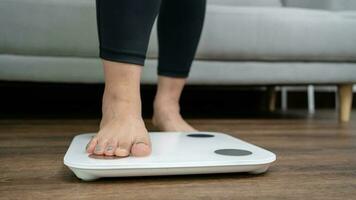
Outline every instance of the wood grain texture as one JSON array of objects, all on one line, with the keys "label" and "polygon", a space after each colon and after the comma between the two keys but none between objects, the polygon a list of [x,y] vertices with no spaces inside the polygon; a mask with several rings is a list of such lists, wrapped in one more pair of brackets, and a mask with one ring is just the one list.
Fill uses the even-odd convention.
[{"label": "wood grain texture", "polygon": [[[84,182],[77,179],[63,164],[63,157],[73,136],[85,132],[96,132],[99,120],[84,119],[22,120],[18,119],[6,120],[0,120],[0,199],[169,199],[305,199],[355,199],[356,193],[356,124],[354,120],[347,124],[341,124],[336,121],[337,114],[333,112],[313,118],[275,119],[197,119],[188,121],[201,130],[225,132],[273,151],[277,154],[277,160],[267,173],[263,175],[235,174],[221,174],[178,176],[100,179],[94,182]],[[151,124],[147,121],[148,128],[152,130]]]}]

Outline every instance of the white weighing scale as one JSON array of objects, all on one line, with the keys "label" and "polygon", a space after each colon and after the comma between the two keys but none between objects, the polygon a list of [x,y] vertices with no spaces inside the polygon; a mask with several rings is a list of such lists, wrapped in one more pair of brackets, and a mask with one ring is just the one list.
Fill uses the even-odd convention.
[{"label": "white weighing scale", "polygon": [[89,155],[85,150],[86,145],[95,134],[93,133],[79,135],[75,136],[64,158],[64,164],[70,168],[78,178],[87,181],[93,180],[103,177],[153,176],[164,175],[199,174],[217,173],[248,172],[254,174],[258,174],[266,172],[272,162],[276,161],[276,155],[271,152],[223,133],[211,132],[150,132],[152,147],[151,155],[146,157],[127,157],[101,156]]}]

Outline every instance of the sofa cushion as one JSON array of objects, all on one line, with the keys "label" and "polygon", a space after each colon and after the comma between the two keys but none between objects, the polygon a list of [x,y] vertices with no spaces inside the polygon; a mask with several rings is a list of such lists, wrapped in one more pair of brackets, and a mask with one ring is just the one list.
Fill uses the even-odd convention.
[{"label": "sofa cushion", "polygon": [[[292,61],[356,61],[356,18],[351,14],[356,12],[335,12],[312,10],[293,8],[277,8],[233,7],[210,5],[212,6],[208,6],[206,19],[204,29],[196,57],[201,60],[251,60]],[[154,29],[149,50],[149,57],[157,57],[156,32]]]},{"label": "sofa cushion", "polygon": [[0,53],[11,54],[37,55],[60,56],[77,56],[81,57],[94,56],[98,56],[98,45],[96,21],[95,0],[1,0],[0,3],[0,34]]},{"label": "sofa cushion", "polygon": [[356,61],[356,18],[350,13],[322,11],[293,8],[269,8],[209,6],[204,29],[198,51],[197,57],[201,59],[224,60],[258,60],[323,61]]},{"label": "sofa cushion", "polygon": [[279,0],[208,0],[208,4],[219,5],[239,6],[263,6],[274,7],[278,7],[282,6],[282,2]]},{"label": "sofa cushion", "polygon": [[281,0],[283,1],[283,5],[290,7],[296,7],[307,8],[316,9],[335,10],[356,10],[356,1],[354,0]]},{"label": "sofa cushion", "polygon": [[[207,9],[206,21],[196,58],[203,60],[234,60],[311,61],[356,61],[356,20],[351,11],[347,13],[299,9],[295,8],[253,7],[223,6],[209,5]],[[0,54],[13,54],[47,56],[98,57],[98,45],[95,10],[95,2],[86,0],[0,0],[0,27],[7,27],[1,29],[0,46]],[[154,28],[151,37],[148,54],[148,58],[156,58],[158,50],[157,45],[156,29]]]}]

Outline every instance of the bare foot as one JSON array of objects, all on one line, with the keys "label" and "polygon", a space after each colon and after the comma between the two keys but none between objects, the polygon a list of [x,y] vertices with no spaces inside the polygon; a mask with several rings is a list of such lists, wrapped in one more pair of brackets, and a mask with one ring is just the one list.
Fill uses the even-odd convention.
[{"label": "bare foot", "polygon": [[136,156],[146,156],[150,154],[151,150],[151,145],[148,133],[141,115],[140,84],[139,80],[140,80],[141,67],[139,66],[129,64],[113,62],[104,60],[105,86],[102,109],[103,116],[100,125],[100,129],[96,136],[87,144],[87,152],[98,155],[117,156],[123,157],[131,155]]},{"label": "bare foot", "polygon": [[104,95],[103,108],[103,116],[100,125],[100,129],[96,136],[91,140],[87,147],[87,152],[98,155],[117,156],[123,157],[131,155],[136,156],[145,156],[150,155],[151,147],[148,133],[143,120],[139,113],[135,113],[138,105],[128,102],[121,102],[111,97]]},{"label": "bare foot", "polygon": [[185,132],[189,132],[198,131],[195,129],[184,120],[181,115],[179,110],[180,110],[178,102],[171,101],[171,102],[167,101],[165,102],[155,102],[154,107],[154,114],[152,120],[153,125],[158,129],[161,131],[174,131]]}]

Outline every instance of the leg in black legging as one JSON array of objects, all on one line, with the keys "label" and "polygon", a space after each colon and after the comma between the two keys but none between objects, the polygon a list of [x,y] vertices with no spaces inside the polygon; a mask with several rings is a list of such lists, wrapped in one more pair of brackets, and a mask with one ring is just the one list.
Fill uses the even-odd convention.
[{"label": "leg in black legging", "polygon": [[161,131],[182,131],[186,132],[197,131],[184,120],[180,113],[179,100],[185,84],[196,50],[202,29],[205,12],[206,0],[162,0],[161,8],[158,20],[159,58],[157,91],[154,102],[154,114],[152,120],[154,126]]},{"label": "leg in black legging", "polygon": [[152,25],[157,15],[160,5],[160,0],[97,0],[97,16],[100,47],[100,57],[103,58],[103,63],[105,82],[105,87],[102,104],[102,118],[100,124],[100,129],[93,139],[88,143],[87,152],[99,155],[134,156],[145,156],[149,155],[151,150],[150,139],[142,117],[141,109],[140,86],[140,78]]},{"label": "leg in black legging", "polygon": [[[149,38],[154,21],[161,8],[161,0],[97,0],[97,15],[100,50],[100,56],[103,60],[105,79],[105,89],[103,97],[102,118],[98,134],[88,143],[87,152],[99,155],[134,156],[146,156],[150,154],[151,148],[150,140],[141,114],[140,82],[141,68],[144,64]],[[202,26],[204,8],[195,8],[199,6],[205,6],[205,1],[197,0],[167,0],[162,6],[159,26],[160,48],[160,76],[186,77],[195,53]],[[181,126],[183,119],[176,120],[179,116],[179,109],[169,110],[170,116],[161,115],[162,130],[168,131],[172,130],[185,131]],[[168,84],[159,84],[159,86],[166,86],[161,94],[172,94],[172,91],[177,91],[176,96],[180,95],[181,90],[170,90],[169,85],[182,88],[182,83],[179,79],[179,85],[171,81],[172,77],[166,77]],[[165,126],[168,118],[170,123],[178,126]],[[177,102],[164,107],[168,108],[172,105],[176,106]],[[171,118],[172,114],[175,114],[175,118]]]},{"label": "leg in black legging", "polygon": [[112,61],[144,65],[148,43],[153,23],[159,12],[158,25],[159,51],[159,58],[158,75],[177,77],[187,77],[193,60],[202,30],[205,12],[206,0],[162,0],[144,0],[97,0],[97,13],[98,29],[100,48],[100,57],[104,59]]},{"label": "leg in black legging", "polygon": [[143,66],[145,61],[147,48],[153,24],[159,10],[161,4],[161,0],[96,0],[97,8],[97,15],[98,31],[100,47],[100,57],[106,60],[135,64]]},{"label": "leg in black legging", "polygon": [[192,62],[193,61],[202,30],[205,14],[206,0],[162,0],[162,2],[157,24],[159,45],[159,55],[158,74],[163,76],[176,77],[187,77],[189,73]]}]

